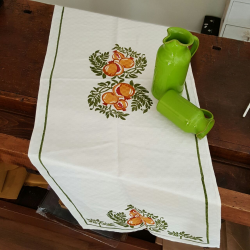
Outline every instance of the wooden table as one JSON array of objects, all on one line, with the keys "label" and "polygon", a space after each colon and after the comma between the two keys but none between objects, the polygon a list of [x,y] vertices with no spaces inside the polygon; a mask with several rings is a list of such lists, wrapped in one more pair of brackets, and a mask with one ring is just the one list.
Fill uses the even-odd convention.
[{"label": "wooden table", "polygon": [[[192,60],[193,71],[201,107],[209,110],[214,114],[216,122],[214,127],[208,136],[213,165],[222,201],[222,218],[234,222],[250,226],[250,119],[250,112],[245,119],[242,115],[250,100],[250,43],[204,35],[196,34],[200,40],[200,47]],[[29,160],[27,154],[34,123],[40,76],[45,56],[54,6],[23,0],[5,0],[4,5],[0,7],[0,143],[0,162],[19,165],[32,170],[36,170]]]}]

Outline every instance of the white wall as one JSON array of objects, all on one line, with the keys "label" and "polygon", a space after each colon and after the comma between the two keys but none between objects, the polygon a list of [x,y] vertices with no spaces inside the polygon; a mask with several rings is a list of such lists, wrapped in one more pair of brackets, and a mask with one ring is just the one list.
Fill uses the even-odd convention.
[{"label": "white wall", "polygon": [[200,32],[205,15],[210,15],[218,17],[222,17],[226,1],[227,0],[38,0],[38,1],[52,4],[56,4],[100,13],[110,15],[146,22],[169,26],[177,26],[185,28],[192,31]]}]

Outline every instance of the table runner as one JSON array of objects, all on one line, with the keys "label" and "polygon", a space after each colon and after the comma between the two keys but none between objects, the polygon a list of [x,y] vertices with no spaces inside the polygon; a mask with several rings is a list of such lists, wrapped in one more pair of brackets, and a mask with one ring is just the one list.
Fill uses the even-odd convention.
[{"label": "table runner", "polygon": [[[157,100],[151,94],[151,89],[156,52],[167,32],[167,27],[139,22],[73,9],[55,6],[46,56],[41,76],[35,124],[29,150],[30,160],[48,182],[83,228],[127,232],[147,229],[154,235],[169,240],[206,247],[219,247],[220,237],[220,200],[208,146],[207,138],[199,140],[192,134],[185,133],[156,111]],[[183,96],[199,107],[194,80],[190,66],[185,85]]]}]

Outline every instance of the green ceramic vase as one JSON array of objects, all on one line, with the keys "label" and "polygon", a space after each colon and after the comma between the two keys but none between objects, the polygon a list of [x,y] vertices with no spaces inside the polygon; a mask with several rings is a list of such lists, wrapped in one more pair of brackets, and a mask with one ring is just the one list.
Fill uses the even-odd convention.
[{"label": "green ceramic vase", "polygon": [[[156,60],[153,80],[152,93],[155,98],[159,100],[168,90],[172,89],[179,93],[183,92],[183,86],[187,74],[188,68],[191,58],[197,50],[199,45],[199,41],[197,37],[192,35],[190,32],[182,28],[174,27],[168,28],[168,36],[163,39],[163,43],[158,50]],[[192,45],[191,49],[188,47]]]},{"label": "green ceramic vase", "polygon": [[184,131],[188,133],[194,133],[200,139],[206,136],[213,126],[215,122],[214,118],[212,113],[206,110],[197,107],[187,100],[180,95],[180,94],[173,90],[169,90],[159,101],[157,106],[157,110],[163,115]]}]

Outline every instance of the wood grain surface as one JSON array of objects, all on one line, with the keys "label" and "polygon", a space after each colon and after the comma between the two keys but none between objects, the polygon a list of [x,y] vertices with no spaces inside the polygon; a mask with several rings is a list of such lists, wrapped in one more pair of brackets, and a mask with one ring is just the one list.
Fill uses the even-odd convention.
[{"label": "wood grain surface", "polygon": [[250,173],[249,169],[245,168],[242,168],[236,165],[228,164],[220,162],[213,160],[213,166],[218,187],[224,187],[228,189],[247,194],[250,194]]},{"label": "wood grain surface", "polygon": [[21,139],[16,137],[3,134],[0,133],[0,162],[5,162],[3,163],[11,164],[23,167],[25,167],[32,170],[36,170],[36,169],[30,161],[28,157],[29,140]]},{"label": "wood grain surface", "polygon": [[250,100],[250,62],[250,43],[213,36],[209,36],[201,34],[197,35],[200,41],[200,46],[192,61],[192,67],[201,108],[210,110],[214,114],[215,120],[215,126],[208,135],[211,153],[212,155],[221,157],[236,162],[244,163],[246,167],[250,168],[250,113],[245,119],[242,116]]},{"label": "wood grain surface", "polygon": [[48,5],[26,0],[4,0],[3,4],[0,8],[0,60],[1,64],[0,69],[0,90],[30,97],[37,97],[41,72],[47,47],[48,40],[51,22],[54,6]]},{"label": "wood grain surface", "polygon": [[37,98],[34,98],[16,94],[14,93],[4,91],[0,91],[0,110],[6,110],[13,113],[20,114],[27,116],[28,116],[34,119],[36,110]]},{"label": "wood grain surface", "polygon": [[248,195],[233,191],[221,188],[219,188],[219,191],[222,202],[223,200],[221,215],[223,219],[240,224],[248,226],[250,226],[250,196]]},{"label": "wood grain surface", "polygon": [[18,138],[30,139],[32,134],[34,123],[34,117],[30,117],[17,114],[8,111],[4,111],[0,110],[0,129],[1,133],[17,137]]}]

